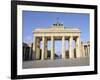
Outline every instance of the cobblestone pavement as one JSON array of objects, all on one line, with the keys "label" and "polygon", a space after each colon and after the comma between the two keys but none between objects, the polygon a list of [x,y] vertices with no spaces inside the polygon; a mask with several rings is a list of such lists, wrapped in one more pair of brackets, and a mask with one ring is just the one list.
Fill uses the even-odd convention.
[{"label": "cobblestone pavement", "polygon": [[27,61],[23,61],[23,67],[24,69],[33,68],[41,68],[54,67],[67,67],[71,66],[69,67],[74,66],[85,66],[89,65],[89,57],[86,57],[84,58],[69,59],[64,59],[66,60],[61,59],[49,60],[41,60]]}]

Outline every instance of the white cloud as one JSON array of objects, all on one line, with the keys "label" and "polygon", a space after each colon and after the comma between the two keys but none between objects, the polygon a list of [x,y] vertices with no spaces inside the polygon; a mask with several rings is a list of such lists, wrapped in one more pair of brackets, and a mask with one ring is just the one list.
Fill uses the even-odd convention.
[{"label": "white cloud", "polygon": [[28,42],[32,42],[32,37],[31,36],[27,36],[25,39],[25,42],[30,43]]}]

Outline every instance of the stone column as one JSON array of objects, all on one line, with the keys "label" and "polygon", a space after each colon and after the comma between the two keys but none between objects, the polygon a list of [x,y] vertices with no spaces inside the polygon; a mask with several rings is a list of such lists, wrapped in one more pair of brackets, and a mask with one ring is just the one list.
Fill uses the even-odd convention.
[{"label": "stone column", "polygon": [[51,60],[55,59],[54,58],[54,38],[55,37],[51,36]]},{"label": "stone column", "polygon": [[33,59],[36,59],[36,37],[34,35],[33,42],[33,56],[32,54]]},{"label": "stone column", "polygon": [[47,59],[48,54],[47,53],[48,49],[47,51],[47,39],[45,37],[45,59]]},{"label": "stone column", "polygon": [[69,41],[69,58],[74,58],[73,48],[72,41],[73,43],[73,38],[74,37],[70,36]]},{"label": "stone column", "polygon": [[90,56],[90,46],[88,44],[88,56]]},{"label": "stone column", "polygon": [[85,58],[87,55],[87,49],[85,45]]},{"label": "stone column", "polygon": [[80,48],[80,37],[77,37],[76,40],[76,56],[77,58],[81,57]]},{"label": "stone column", "polygon": [[85,58],[86,56],[86,47],[84,45],[85,54]]},{"label": "stone column", "polygon": [[88,44],[86,48],[87,54],[86,56],[88,56]]},{"label": "stone column", "polygon": [[45,37],[43,35],[42,40],[42,49],[41,60],[44,60],[45,48]]},{"label": "stone column", "polygon": [[29,57],[30,60],[31,58],[31,47],[30,45]]},{"label": "stone column", "polygon": [[65,50],[65,37],[63,35],[62,40],[62,59],[66,59]]},{"label": "stone column", "polygon": [[25,60],[26,48],[26,47],[23,47],[23,51],[24,53],[23,57]]},{"label": "stone column", "polygon": [[82,57],[85,57],[85,50],[83,42],[81,45],[82,45],[81,49],[82,47]]},{"label": "stone column", "polygon": [[88,55],[88,44],[87,46],[87,57]]},{"label": "stone column", "polygon": [[83,44],[83,57],[85,57],[85,49]]},{"label": "stone column", "polygon": [[36,59],[38,59],[39,61],[40,57],[40,39],[38,37],[36,40]]}]

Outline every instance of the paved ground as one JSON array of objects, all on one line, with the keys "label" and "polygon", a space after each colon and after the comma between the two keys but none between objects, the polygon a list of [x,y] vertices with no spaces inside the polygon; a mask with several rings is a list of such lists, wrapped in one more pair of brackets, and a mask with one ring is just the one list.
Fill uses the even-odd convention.
[{"label": "paved ground", "polygon": [[26,69],[31,68],[41,68],[54,67],[66,67],[71,66],[69,67],[74,66],[84,66],[89,65],[89,59],[87,56],[86,58],[82,58],[72,59],[64,59],[66,60],[61,59],[49,60],[44,60],[40,61],[42,60],[30,61],[24,61],[23,63],[23,67],[24,69],[28,68]]}]

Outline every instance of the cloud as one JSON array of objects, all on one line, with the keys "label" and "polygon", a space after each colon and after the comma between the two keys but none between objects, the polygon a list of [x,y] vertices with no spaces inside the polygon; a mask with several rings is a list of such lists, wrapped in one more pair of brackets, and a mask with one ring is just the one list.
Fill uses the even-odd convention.
[{"label": "cloud", "polygon": [[27,36],[25,39],[25,42],[32,42],[32,37],[31,36]]}]

